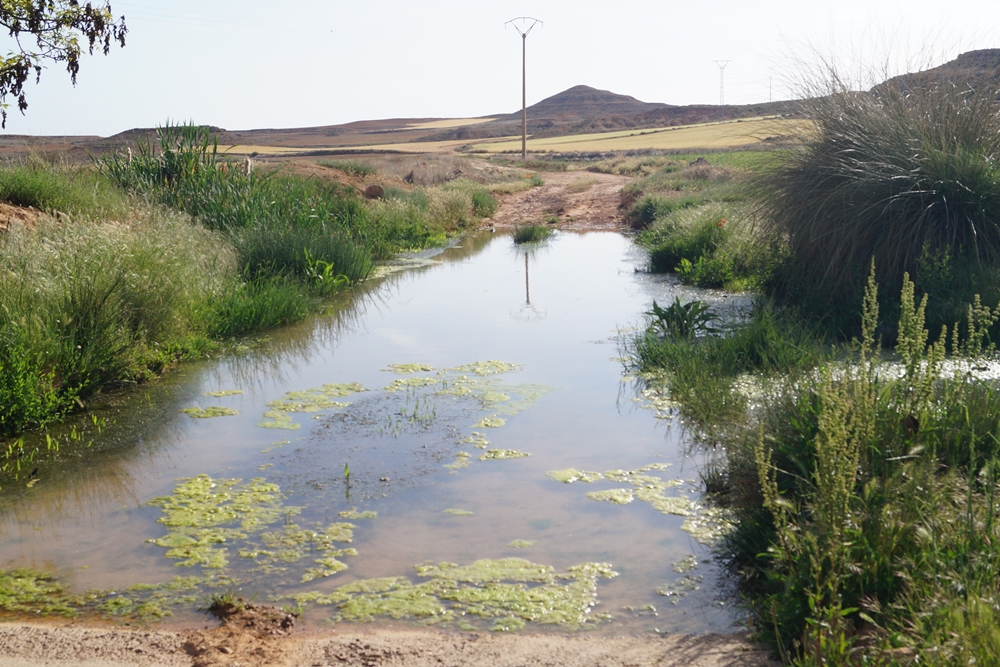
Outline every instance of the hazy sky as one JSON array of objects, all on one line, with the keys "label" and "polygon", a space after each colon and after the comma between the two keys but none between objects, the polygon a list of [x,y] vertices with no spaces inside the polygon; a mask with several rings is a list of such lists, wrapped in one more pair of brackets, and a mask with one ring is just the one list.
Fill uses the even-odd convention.
[{"label": "hazy sky", "polygon": [[239,0],[112,0],[115,14],[125,14],[129,30],[126,48],[83,59],[76,89],[60,66],[48,67],[40,84],[27,87],[29,107],[26,117],[11,108],[6,133],[110,135],[133,127],[155,125],[166,120],[189,120],[234,129],[327,125],[374,118],[479,116],[520,109],[521,39],[504,21],[527,14],[545,21],[528,36],[528,104],[580,83],[649,101],[677,104],[719,103],[719,69],[713,60],[730,59],[725,71],[725,102],[738,104],[788,98],[805,59],[817,51],[851,69],[856,61],[902,69],[913,63],[939,64],[966,50],[999,47],[1000,6],[996,1],[884,0],[817,2],[810,0],[730,0],[671,2],[644,0],[403,1]]}]

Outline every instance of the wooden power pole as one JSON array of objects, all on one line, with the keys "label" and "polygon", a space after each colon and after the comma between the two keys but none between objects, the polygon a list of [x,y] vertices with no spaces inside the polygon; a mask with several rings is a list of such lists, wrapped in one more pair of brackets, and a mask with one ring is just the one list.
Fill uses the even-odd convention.
[{"label": "wooden power pole", "polygon": [[[507,22],[505,25],[512,25],[522,37],[522,160],[526,160],[526,54],[526,38],[536,24],[544,24],[540,20],[529,17],[518,17]],[[520,25],[516,24],[519,20]],[[531,24],[527,25],[530,20]]]}]

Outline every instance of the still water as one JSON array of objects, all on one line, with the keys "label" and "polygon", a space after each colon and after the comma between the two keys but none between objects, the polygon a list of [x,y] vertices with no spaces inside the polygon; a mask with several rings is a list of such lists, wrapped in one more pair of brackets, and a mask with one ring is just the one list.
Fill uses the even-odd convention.
[{"label": "still water", "polygon": [[[661,479],[661,494],[694,509],[699,503],[696,463],[685,457],[684,429],[650,411],[621,363],[620,338],[640,323],[652,300],[670,301],[683,290],[670,279],[636,272],[643,259],[626,236],[603,233],[560,234],[528,253],[514,248],[508,236],[481,235],[373,282],[364,293],[308,321],[275,333],[267,343],[247,352],[184,366],[99,412],[109,423],[90,458],[42,472],[40,481],[10,497],[0,511],[0,567],[54,571],[71,589],[122,589],[133,584],[166,582],[178,576],[225,573],[227,585],[249,596],[288,602],[284,596],[310,591],[325,594],[347,583],[374,578],[405,577],[416,582],[415,564],[449,562],[466,565],[480,559],[523,558],[562,573],[583,562],[609,563],[618,576],[598,579],[594,614],[611,615],[591,627],[597,633],[698,632],[731,629],[737,618],[707,547],[681,528],[689,516],[664,513],[638,497],[627,505],[590,498],[586,493],[617,489],[636,491],[651,475]],[[260,478],[279,487],[283,497],[260,527],[224,534],[211,553],[226,555],[224,568],[208,568],[167,557],[166,510],[149,502],[172,493],[182,479],[199,475],[219,480]],[[353,522],[352,552],[315,552],[282,562],[260,540],[262,531]],[[572,468],[584,471],[631,471],[590,482],[561,483],[546,473]],[[333,553],[348,569],[302,582],[304,570]],[[202,620],[193,604],[173,608],[169,624],[187,625]],[[238,413],[200,420],[178,410],[215,405]],[[305,619],[323,623],[332,608],[309,606]],[[505,365],[474,365],[491,359]]]}]

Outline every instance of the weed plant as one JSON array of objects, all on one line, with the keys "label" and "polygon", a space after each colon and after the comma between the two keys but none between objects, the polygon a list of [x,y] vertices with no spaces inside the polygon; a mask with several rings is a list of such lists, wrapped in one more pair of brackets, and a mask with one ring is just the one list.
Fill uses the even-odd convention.
[{"label": "weed plant", "polygon": [[[993,305],[1000,299],[1000,277],[996,268],[1000,255],[1000,122],[996,87],[983,81],[931,83],[907,87],[890,81],[867,92],[855,92],[833,72],[813,90],[803,109],[815,129],[801,138],[801,146],[780,153],[754,182],[766,230],[788,242],[790,250],[788,265],[770,288],[773,294],[796,304],[811,317],[823,317],[830,313],[848,314],[830,325],[842,332],[857,332],[859,308],[868,264],[873,256],[887,284],[898,284],[904,271],[914,277],[920,289],[934,288],[938,303],[929,316],[933,330],[947,323],[977,293]],[[961,275],[945,286],[927,267],[942,258],[949,258],[952,267],[961,267]]]},{"label": "weed plant", "polygon": [[730,204],[709,204],[701,206],[675,209],[652,226],[638,234],[637,242],[650,251],[649,270],[656,273],[675,272],[683,282],[703,287],[723,288],[733,291],[758,291],[774,272],[780,269],[785,255],[784,246],[755,232],[752,222],[745,206]]}]

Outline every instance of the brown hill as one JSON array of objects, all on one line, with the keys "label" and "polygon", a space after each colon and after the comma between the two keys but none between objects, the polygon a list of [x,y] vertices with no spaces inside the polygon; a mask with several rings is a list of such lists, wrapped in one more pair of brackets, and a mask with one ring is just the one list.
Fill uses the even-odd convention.
[{"label": "brown hill", "polygon": [[890,78],[882,85],[896,85],[906,88],[945,83],[956,84],[969,84],[984,81],[987,85],[1000,86],[1000,49],[983,49],[962,53],[953,60],[936,67],[915,73],[910,73]]},{"label": "brown hill", "polygon": [[[605,116],[638,114],[669,105],[643,102],[633,97],[596,89],[585,85],[578,85],[547,98],[527,108],[528,118],[536,120],[546,118],[552,119],[591,118]],[[513,113],[497,116],[497,120],[521,120],[521,109]]]}]

